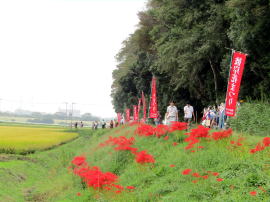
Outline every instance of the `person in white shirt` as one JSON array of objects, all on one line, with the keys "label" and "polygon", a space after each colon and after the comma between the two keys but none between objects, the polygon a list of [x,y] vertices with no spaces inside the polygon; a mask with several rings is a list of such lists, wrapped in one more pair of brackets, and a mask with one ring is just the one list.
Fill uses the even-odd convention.
[{"label": "person in white shirt", "polygon": [[165,119],[167,120],[167,125],[170,125],[172,122],[177,121],[178,121],[178,112],[177,107],[173,104],[175,103],[171,101],[169,106],[167,107],[167,111],[165,115]]},{"label": "person in white shirt", "polygon": [[189,127],[191,126],[192,117],[193,118],[195,118],[194,114],[194,110],[192,106],[189,104],[187,104],[184,108],[184,121],[187,122]]}]

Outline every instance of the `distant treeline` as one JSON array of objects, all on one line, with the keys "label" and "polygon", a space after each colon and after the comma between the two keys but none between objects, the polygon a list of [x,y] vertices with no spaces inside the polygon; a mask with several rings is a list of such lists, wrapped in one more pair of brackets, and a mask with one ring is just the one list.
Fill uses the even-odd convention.
[{"label": "distant treeline", "polygon": [[158,102],[161,113],[164,113],[169,101],[174,100],[177,106],[182,107],[188,102],[200,110],[204,106],[224,102],[227,86],[227,82],[231,56],[231,48],[249,54],[244,72],[240,94],[240,98],[260,99],[264,96],[269,94],[270,88],[270,0],[202,0],[198,1],[182,0],[149,0],[145,11],[138,14],[140,20],[137,30],[123,42],[123,47],[116,57],[118,61],[117,69],[113,73],[112,95],[114,108],[118,112],[123,112],[125,108],[137,104],[142,90],[148,95],[150,94],[150,84],[153,73],[157,78]]},{"label": "distant treeline", "polygon": [[[71,117],[70,116],[66,116],[66,113],[61,112],[57,112],[53,114],[46,114],[38,112],[31,112],[23,114],[10,113],[6,112],[0,112],[0,116],[13,117],[22,117],[29,118],[28,121],[28,122],[39,123],[50,123],[50,124],[54,123],[54,121],[55,119],[62,120],[70,119]],[[99,120],[102,118],[95,116],[94,116],[90,113],[86,113],[79,117],[73,116],[72,118],[73,120],[90,121],[94,121]]]}]

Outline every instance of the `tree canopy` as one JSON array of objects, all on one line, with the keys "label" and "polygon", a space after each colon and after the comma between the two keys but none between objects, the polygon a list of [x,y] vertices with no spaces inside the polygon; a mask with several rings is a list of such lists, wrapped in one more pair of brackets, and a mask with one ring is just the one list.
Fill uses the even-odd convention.
[{"label": "tree canopy", "polygon": [[152,74],[157,77],[158,102],[160,110],[163,114],[169,101],[173,100],[180,108],[188,101],[198,109],[211,104],[217,104],[225,100],[231,55],[231,48],[248,54],[240,92],[240,99],[248,97],[252,99],[258,99],[270,93],[270,2],[266,0],[199,0],[148,0],[147,9],[138,14],[140,20],[137,30],[123,42],[123,46],[116,57],[118,62],[118,66],[113,73],[112,95],[114,108],[118,112],[123,112],[125,108],[137,104],[142,90],[149,97]]}]

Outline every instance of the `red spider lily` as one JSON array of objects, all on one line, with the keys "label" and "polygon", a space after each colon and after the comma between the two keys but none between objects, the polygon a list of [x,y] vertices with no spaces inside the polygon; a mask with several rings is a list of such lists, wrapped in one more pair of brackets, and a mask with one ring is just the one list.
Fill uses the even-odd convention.
[{"label": "red spider lily", "polygon": [[81,196],[81,193],[79,192],[78,191],[77,196]]},{"label": "red spider lily", "polygon": [[208,134],[208,133],[210,129],[211,128],[207,128],[201,125],[200,124],[197,128],[193,129],[192,129],[190,133],[185,133],[188,135],[192,136],[196,138],[204,138],[209,137]]},{"label": "red spider lily", "polygon": [[124,190],[124,187],[120,185],[112,184],[112,188],[113,187],[119,190]]},{"label": "red spider lily", "polygon": [[183,176],[184,175],[188,175],[192,170],[193,169],[184,169],[186,170],[182,171]]},{"label": "red spider lily", "polygon": [[204,138],[209,137],[208,135],[208,131],[211,129],[207,128],[206,128],[200,125],[199,124],[198,128],[194,129],[192,129],[190,133],[188,133],[184,134],[189,136],[183,141],[188,142],[190,143],[185,148],[186,150],[190,149],[194,147],[194,144],[196,144],[200,142],[201,141],[197,138]]},{"label": "red spider lily", "polygon": [[213,177],[214,176],[218,176],[220,174],[217,172],[212,172]]},{"label": "red spider lily", "polygon": [[132,190],[136,188],[133,186],[127,186],[126,188],[130,190]]},{"label": "red spider lily", "polygon": [[174,141],[173,146],[177,146],[178,144],[179,143],[175,142]]},{"label": "red spider lily", "polygon": [[265,149],[265,148],[270,146],[270,137],[265,137],[264,139],[263,137],[262,143],[260,142],[257,144],[255,148],[250,150],[250,153],[254,154],[255,153],[259,151],[261,151]]},{"label": "red spider lily", "polygon": [[187,123],[183,122],[175,122],[177,121],[173,122],[172,123],[170,127],[170,132],[176,131],[177,130],[181,131],[182,130],[186,130],[187,128]]},{"label": "red spider lily", "polygon": [[227,129],[229,130],[225,130],[217,132],[213,132],[212,135],[212,139],[217,140],[215,141],[230,137],[231,136],[233,131],[231,130],[233,129]]},{"label": "red spider lily", "polygon": [[140,136],[151,136],[155,134],[155,128],[153,126],[146,124],[141,124],[136,128],[138,129],[134,132]]},{"label": "red spider lily", "polygon": [[256,196],[257,194],[257,192],[255,191],[251,191],[250,194],[252,196]]},{"label": "red spider lily", "polygon": [[262,143],[258,143],[255,148],[250,150],[250,153],[254,154],[255,153],[259,151],[261,151],[265,149],[265,146],[262,145]]},{"label": "red spider lily", "polygon": [[216,180],[219,182],[223,181],[225,179],[221,178],[217,178]]},{"label": "red spider lily", "polygon": [[175,167],[175,165],[173,164],[171,164],[170,167]]},{"label": "red spider lily", "polygon": [[192,183],[194,183],[194,184],[198,182],[198,180],[193,180]]},{"label": "red spider lily", "polygon": [[95,166],[91,167],[87,165],[86,167],[79,167],[74,169],[74,174],[79,176],[87,185],[89,187],[96,189],[98,188],[103,189],[103,188],[109,190],[108,186],[109,187],[111,187],[113,186],[119,189],[119,186],[121,185],[116,185],[113,183],[117,182],[118,178],[119,177],[114,174],[109,172],[102,172],[99,168]]},{"label": "red spider lily", "polygon": [[156,137],[160,138],[162,135],[166,135],[169,131],[169,127],[165,125],[161,125],[163,124],[159,125],[155,128],[155,131]]},{"label": "red spider lily", "polygon": [[245,139],[241,137],[236,140],[238,141],[230,141],[230,145],[231,144],[235,146],[241,146],[244,144],[240,143]]},{"label": "red spider lily", "polygon": [[194,147],[194,144],[196,144],[200,142],[200,140],[195,138],[194,136],[190,136],[183,141],[188,142],[190,143],[185,147],[185,151],[186,150],[190,149]]},{"label": "red spider lily", "polygon": [[203,176],[200,176],[204,179],[208,179],[210,177],[207,175]]},{"label": "red spider lily", "polygon": [[124,136],[114,137],[114,138],[110,136],[108,140],[107,140],[103,143],[100,144],[101,147],[108,145],[118,146],[113,149],[116,150],[128,150],[132,152],[132,153],[137,151],[137,149],[130,146],[134,144],[135,140],[135,138],[133,137],[129,138],[129,139]]},{"label": "red spider lily", "polygon": [[84,156],[76,156],[78,157],[74,157],[74,159],[70,162],[76,166],[80,166],[84,164],[86,159]]},{"label": "red spider lily", "polygon": [[196,177],[200,177],[199,173],[193,173],[192,176]]},{"label": "red spider lily", "polygon": [[148,154],[147,153],[146,151],[142,151],[135,154],[136,157],[135,158],[137,163],[143,164],[146,163],[155,163],[155,160],[152,155]]},{"label": "red spider lily", "polygon": [[205,147],[203,146],[198,146],[197,148],[201,149]]},{"label": "red spider lily", "polygon": [[195,153],[195,150],[191,150],[191,152]]},{"label": "red spider lily", "polygon": [[269,147],[270,145],[270,137],[266,137],[263,139],[263,143],[265,147]]},{"label": "red spider lily", "polygon": [[167,140],[169,139],[169,136],[167,136],[162,139]]}]

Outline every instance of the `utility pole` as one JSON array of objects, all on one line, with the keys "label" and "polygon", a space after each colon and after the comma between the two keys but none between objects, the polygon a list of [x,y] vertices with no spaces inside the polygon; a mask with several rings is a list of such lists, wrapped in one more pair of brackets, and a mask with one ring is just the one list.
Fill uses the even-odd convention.
[{"label": "utility pole", "polygon": [[66,120],[66,127],[68,127],[68,102],[64,102],[64,103],[66,106],[66,112],[65,116]]},{"label": "utility pole", "polygon": [[72,120],[73,116],[72,118],[73,114],[73,105],[77,104],[76,103],[72,103],[71,108],[71,129],[72,127]]}]

